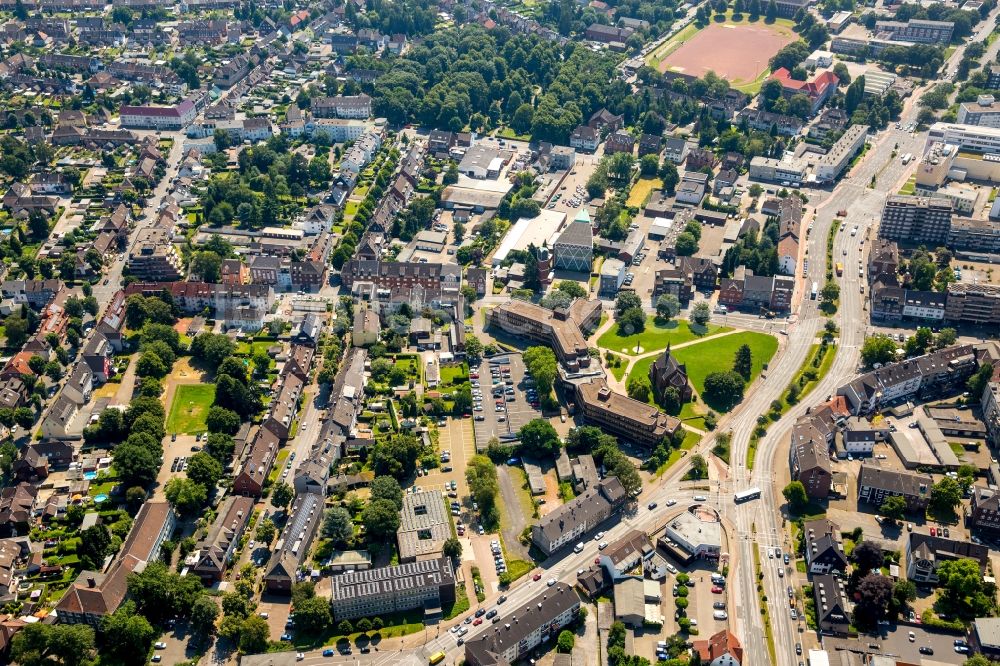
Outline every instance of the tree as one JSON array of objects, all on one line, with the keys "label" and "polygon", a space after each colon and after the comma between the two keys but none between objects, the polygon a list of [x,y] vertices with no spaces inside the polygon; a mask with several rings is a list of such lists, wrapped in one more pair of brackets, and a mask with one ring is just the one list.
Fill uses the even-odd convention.
[{"label": "tree", "polygon": [[882,548],[873,541],[863,540],[855,548],[851,556],[856,568],[862,576],[871,571],[879,569],[883,561]]},{"label": "tree", "polygon": [[112,535],[106,526],[99,524],[82,531],[80,535],[80,544],[77,549],[77,554],[83,567],[92,570],[99,570],[103,568],[105,558],[112,552]]},{"label": "tree", "polygon": [[530,421],[520,429],[519,434],[522,452],[526,455],[542,458],[555,458],[558,454],[561,446],[558,434],[548,419],[537,418]]},{"label": "tree", "polygon": [[937,574],[940,586],[945,589],[945,596],[951,601],[961,603],[981,593],[985,587],[979,565],[975,560],[968,558],[944,561],[937,569]]},{"label": "tree", "polygon": [[926,327],[919,327],[914,334],[908,338],[905,344],[905,350],[908,357],[918,356],[924,354],[933,342],[934,338],[934,334],[930,328]]},{"label": "tree", "polygon": [[700,479],[707,478],[708,472],[707,462],[704,457],[698,454],[696,454],[690,457],[690,467],[689,474],[692,479]]},{"label": "tree", "polygon": [[[336,506],[327,510],[325,514],[322,529],[323,536],[330,539],[339,545],[344,545],[349,543],[354,534],[353,525],[353,521],[350,513],[343,507]],[[376,480],[388,478],[392,477],[377,477]]]},{"label": "tree", "polygon": [[127,601],[112,614],[104,617],[100,624],[100,639],[99,644],[102,658],[110,658],[120,663],[134,665],[144,664],[155,640],[157,632],[146,618],[136,613],[134,601]]},{"label": "tree", "polygon": [[693,256],[699,249],[698,241],[692,233],[685,231],[679,234],[676,239],[675,249],[677,256]]},{"label": "tree", "polygon": [[708,374],[704,381],[704,399],[709,402],[732,405],[739,401],[743,398],[744,380],[740,374],[730,371],[728,372],[716,372]]},{"label": "tree", "polygon": [[886,335],[878,334],[867,338],[863,344],[861,351],[861,358],[867,367],[872,367],[877,363],[882,365],[891,362],[895,359],[897,347],[894,341]]},{"label": "tree", "polygon": [[201,333],[191,341],[190,352],[194,358],[206,364],[210,369],[215,370],[225,358],[233,354],[235,350],[235,345],[226,335],[209,333]]},{"label": "tree", "polygon": [[971,396],[978,401],[992,378],[993,366],[989,363],[984,363],[979,368],[967,381],[966,387]]},{"label": "tree", "polygon": [[930,502],[932,506],[942,511],[950,511],[960,504],[962,497],[962,490],[957,481],[950,477],[944,477],[937,483],[932,486]]},{"label": "tree", "polygon": [[534,346],[526,349],[522,357],[524,363],[527,370],[536,383],[539,395],[546,399],[551,393],[557,370],[557,364],[554,352],[550,347]]},{"label": "tree", "polygon": [[466,356],[473,358],[481,358],[484,350],[484,347],[481,341],[474,335],[466,335],[465,346]]},{"label": "tree", "polygon": [[572,652],[575,642],[574,634],[568,630],[562,630],[558,636],[557,641],[557,650],[559,653],[568,654]]},{"label": "tree", "polygon": [[338,632],[342,635],[346,636],[353,632],[353,626],[350,621],[345,619],[341,621],[338,625]]},{"label": "tree", "polygon": [[442,551],[445,556],[450,557],[456,560],[461,557],[462,551],[462,544],[456,537],[450,537],[444,542]]},{"label": "tree", "polygon": [[656,307],[657,317],[668,321],[676,317],[680,310],[680,303],[678,298],[672,294],[662,294],[657,300]]},{"label": "tree", "polygon": [[210,433],[218,433],[235,434],[239,429],[241,423],[240,416],[234,411],[217,406],[210,407],[206,416],[206,426]]},{"label": "tree", "polygon": [[907,508],[906,500],[901,496],[889,496],[882,504],[879,511],[885,516],[893,520],[901,520]]},{"label": "tree", "polygon": [[215,629],[215,624],[219,615],[219,608],[217,604],[205,594],[196,599],[191,609],[190,619],[192,628],[196,633],[204,636],[214,633]]},{"label": "tree", "polygon": [[394,478],[390,476],[381,476],[375,478],[370,487],[370,497],[372,500],[381,499],[386,499],[391,501],[398,509],[402,510],[403,492],[398,481]]},{"label": "tree", "polygon": [[276,508],[285,509],[294,497],[294,491],[290,485],[282,481],[280,481],[273,486],[271,494],[271,504]]},{"label": "tree", "polygon": [[638,376],[629,378],[626,388],[628,396],[641,402],[648,402],[651,391],[651,387],[648,378],[643,376]]},{"label": "tree", "polygon": [[733,371],[742,376],[744,380],[749,381],[752,374],[752,353],[749,345],[745,344],[739,347],[735,355],[733,367]]},{"label": "tree", "polygon": [[369,538],[376,540],[387,538],[394,535],[399,526],[400,520],[397,508],[390,500],[378,499],[368,503],[362,512],[362,520]]},{"label": "tree", "polygon": [[239,632],[239,649],[242,654],[254,654],[266,651],[270,637],[270,629],[267,621],[263,618],[257,615],[251,615],[242,621]]},{"label": "tree", "polygon": [[659,160],[656,154],[648,154],[640,158],[640,173],[645,178],[651,178],[655,176],[659,169]]},{"label": "tree", "polygon": [[223,467],[220,462],[205,451],[196,452],[188,461],[186,473],[188,478],[208,489],[213,488],[222,476],[223,472]]},{"label": "tree", "polygon": [[855,607],[854,622],[857,627],[866,629],[876,626],[876,622],[884,617],[890,601],[892,597],[893,583],[890,578],[876,573],[871,573],[860,579],[857,587],[858,601]]},{"label": "tree", "polygon": [[692,307],[689,315],[691,323],[701,326],[705,326],[709,322],[711,314],[709,304],[705,301],[699,301]]},{"label": "tree", "polygon": [[176,477],[169,480],[164,488],[165,496],[178,512],[182,514],[190,514],[200,510],[205,505],[207,498],[207,489],[202,485],[187,478]]},{"label": "tree", "polygon": [[156,478],[160,465],[159,457],[162,453],[143,446],[126,442],[116,447],[112,454],[115,469],[121,481],[125,487],[134,486],[149,487]]},{"label": "tree", "polygon": [[191,264],[191,272],[201,277],[203,282],[216,283],[221,279],[221,272],[222,258],[214,252],[208,251],[202,251],[193,253]]},{"label": "tree", "polygon": [[616,318],[627,310],[637,308],[641,310],[642,306],[642,302],[639,296],[633,292],[628,291],[624,291],[619,293],[616,299],[615,310]]},{"label": "tree", "polygon": [[803,484],[799,481],[793,481],[783,488],[782,493],[792,510],[797,512],[806,507],[809,503],[809,499]]},{"label": "tree", "polygon": [[331,622],[330,605],[323,597],[314,596],[298,602],[295,607],[295,622],[297,627],[306,634],[317,634],[325,630]]},{"label": "tree", "polygon": [[256,539],[264,544],[270,544],[276,535],[277,531],[275,524],[270,518],[265,518],[258,523],[256,531]]},{"label": "tree", "polygon": [[934,344],[935,349],[942,349],[954,345],[957,340],[957,330],[949,327],[941,329],[935,337]]},{"label": "tree", "polygon": [[55,663],[65,666],[82,666],[90,661],[95,647],[95,637],[93,628],[82,624],[51,624],[35,623],[23,626],[12,638],[10,657],[12,662],[25,666],[50,666]]},{"label": "tree", "polygon": [[777,9],[776,5],[775,0],[769,0],[766,9],[765,16],[766,22],[774,22],[777,17]]},{"label": "tree", "polygon": [[635,307],[626,310],[619,315],[618,320],[618,330],[621,335],[629,335],[643,332],[646,322],[646,317],[645,313],[641,307]]},{"label": "tree", "polygon": [[665,159],[662,164],[659,171],[659,175],[663,183],[663,189],[670,195],[674,195],[676,187],[679,183],[680,179],[676,166],[670,161]]},{"label": "tree", "polygon": [[25,318],[11,314],[5,321],[6,344],[10,348],[19,349],[23,346],[27,339],[28,331],[28,322]]}]

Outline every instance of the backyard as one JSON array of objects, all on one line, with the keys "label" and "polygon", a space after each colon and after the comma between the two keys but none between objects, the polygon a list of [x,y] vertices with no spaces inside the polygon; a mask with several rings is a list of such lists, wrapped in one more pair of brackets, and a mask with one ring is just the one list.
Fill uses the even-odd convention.
[{"label": "backyard", "polygon": [[598,342],[599,347],[627,354],[635,354],[636,345],[640,346],[638,353],[648,352],[666,348],[668,344],[676,345],[694,340],[701,337],[731,331],[731,328],[709,324],[705,328],[684,320],[675,320],[667,322],[659,322],[655,316],[649,316],[644,330],[639,334],[623,335],[617,324],[599,337]]},{"label": "backyard", "polygon": [[183,384],[177,386],[168,416],[166,425],[168,433],[193,434],[205,431],[207,414],[215,399],[215,384]]}]

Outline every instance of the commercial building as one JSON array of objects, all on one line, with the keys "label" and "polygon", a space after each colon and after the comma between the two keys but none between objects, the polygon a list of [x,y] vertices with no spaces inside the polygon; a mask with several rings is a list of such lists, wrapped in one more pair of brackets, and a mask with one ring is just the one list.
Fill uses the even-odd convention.
[{"label": "commercial building", "polygon": [[996,104],[994,95],[980,95],[975,102],[962,102],[959,106],[957,117],[957,122],[961,124],[995,128],[1000,127],[1000,105]]},{"label": "commercial building", "polygon": [[555,268],[574,272],[590,273],[593,262],[593,228],[589,220],[582,220],[578,218],[566,226],[553,245]]},{"label": "commercial building", "polygon": [[807,179],[807,164],[802,160],[796,158],[778,159],[756,156],[751,159],[749,170],[749,177],[754,180],[782,183],[787,182],[791,186],[798,186]]},{"label": "commercial building", "polygon": [[907,541],[905,557],[907,579],[917,584],[934,584],[938,583],[937,569],[942,563],[959,559],[972,559],[978,563],[981,570],[985,572],[990,548],[967,541],[934,536],[917,532],[911,532]]},{"label": "commercial building", "polygon": [[1000,618],[994,617],[975,618],[969,634],[969,640],[970,646],[974,652],[981,653],[990,659],[1000,658]]},{"label": "commercial building", "polygon": [[458,166],[459,172],[475,179],[497,178],[510,155],[486,145],[474,145],[466,151]]},{"label": "commercial building", "polygon": [[875,33],[883,38],[887,38],[893,41],[901,41],[930,44],[946,44],[950,43],[954,29],[954,22],[919,19],[912,19],[906,22],[894,21],[876,21]]},{"label": "commercial building", "polygon": [[814,174],[818,181],[832,181],[839,177],[857,153],[864,145],[870,128],[866,125],[853,125],[846,130],[825,155],[821,156],[815,165]]},{"label": "commercial building", "polygon": [[455,602],[455,575],[450,558],[438,558],[405,563],[400,565],[361,570],[348,571],[331,577],[331,610],[335,622],[363,617],[372,617],[422,608],[428,617],[441,616],[442,605]]},{"label": "commercial building", "polygon": [[[963,251],[980,254],[1000,254],[1000,220],[958,217],[952,219],[946,247],[953,250]],[[994,204],[995,207],[1000,207],[1000,204]]]},{"label": "commercial building", "polygon": [[858,500],[880,507],[887,497],[896,496],[904,497],[909,511],[923,511],[928,506],[933,479],[927,474],[885,469],[876,465],[863,463],[858,478]]},{"label": "commercial building", "polygon": [[698,506],[681,513],[667,523],[666,528],[666,536],[685,552],[690,558],[699,559],[718,559],[721,553],[722,545],[722,531],[720,519],[712,510],[702,506]]},{"label": "commercial building", "polygon": [[608,258],[602,263],[599,279],[599,295],[605,298],[614,298],[623,284],[626,272],[626,264],[618,258]]},{"label": "commercial building", "polygon": [[574,543],[619,510],[627,500],[626,492],[617,477],[612,476],[603,480],[594,487],[589,488],[575,498],[542,517],[532,528],[532,541],[545,555],[550,555],[569,544]]},{"label": "commercial building", "polygon": [[941,245],[946,242],[950,231],[952,216],[952,203],[946,199],[901,195],[892,195],[887,198],[883,209],[879,231],[880,238],[915,244],[930,244]]},{"label": "commercial building", "polygon": [[541,251],[554,246],[556,240],[566,221],[566,213],[553,210],[544,209],[534,218],[520,218],[508,230],[492,258],[492,264],[495,268],[505,262],[511,251],[527,251],[533,246]]},{"label": "commercial building", "polygon": [[577,410],[587,422],[601,427],[604,431],[623,439],[647,447],[655,447],[666,437],[673,437],[681,426],[681,421],[662,412],[658,408],[613,391],[602,379],[591,379],[576,384],[575,397]]},{"label": "commercial building", "polygon": [[440,490],[425,490],[420,492],[404,494],[397,537],[400,563],[419,560],[440,559],[444,543],[451,535],[451,520],[446,509],[445,496]]},{"label": "commercial building", "polygon": [[601,309],[600,302],[577,299],[567,308],[552,310],[524,301],[513,299],[490,310],[488,316],[488,323],[507,333],[530,339],[552,347],[561,363],[571,371],[589,367],[591,361],[586,340],[582,331],[591,329],[599,321]]},{"label": "commercial building", "polygon": [[562,629],[577,619],[580,607],[580,598],[571,587],[559,581],[551,587],[542,589],[541,593],[524,605],[513,610],[498,623],[490,625],[482,634],[465,644],[465,663],[469,666],[508,666],[526,657],[538,646],[556,638]]},{"label": "commercial building", "polygon": [[951,144],[959,147],[959,149],[984,154],[993,154],[1000,153],[1000,128],[952,123],[938,122],[931,125],[928,131],[925,147],[929,147],[936,142]]}]

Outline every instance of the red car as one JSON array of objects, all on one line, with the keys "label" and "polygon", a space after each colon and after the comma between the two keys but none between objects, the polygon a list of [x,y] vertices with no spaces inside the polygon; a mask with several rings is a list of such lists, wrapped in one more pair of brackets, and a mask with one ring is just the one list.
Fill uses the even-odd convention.
[{"label": "red car", "polygon": [[470,373],[470,379],[479,379],[479,374],[477,373]]},{"label": "red car", "polygon": [[931,527],[929,531],[930,532],[930,536],[936,536],[936,529],[933,527]]},{"label": "red car", "polygon": [[721,594],[725,591],[722,587],[718,586],[714,586],[711,588],[711,592],[715,594]]},{"label": "red car", "polygon": [[473,625],[476,626],[481,625],[483,621],[482,618],[477,618],[473,621]]},{"label": "red car", "polygon": [[536,573],[533,577],[534,582],[535,581],[539,581],[542,577],[540,573]]}]

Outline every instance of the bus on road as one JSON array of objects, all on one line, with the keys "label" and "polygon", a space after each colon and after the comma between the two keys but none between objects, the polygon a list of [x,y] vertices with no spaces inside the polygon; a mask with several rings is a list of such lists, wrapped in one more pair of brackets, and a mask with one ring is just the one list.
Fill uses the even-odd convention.
[{"label": "bus on road", "polygon": [[761,489],[758,487],[753,487],[746,490],[737,492],[734,494],[734,500],[737,504],[759,498],[761,497]]},{"label": "bus on road", "polygon": [[811,300],[816,300],[818,295],[818,282],[815,281],[812,283],[812,287],[810,296]]},{"label": "bus on road", "polygon": [[841,262],[837,262],[835,266],[836,268],[836,272],[837,276],[842,276],[843,274],[843,265]]}]

